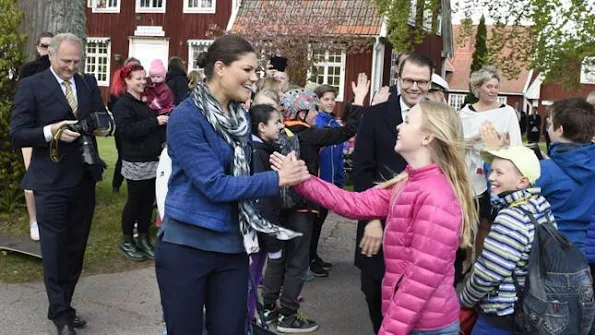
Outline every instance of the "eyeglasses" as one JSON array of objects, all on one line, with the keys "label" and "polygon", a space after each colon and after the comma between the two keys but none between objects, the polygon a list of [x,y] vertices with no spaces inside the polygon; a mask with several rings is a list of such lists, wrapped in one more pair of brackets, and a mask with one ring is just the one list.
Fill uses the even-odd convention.
[{"label": "eyeglasses", "polygon": [[39,44],[38,47],[42,49],[46,49],[49,48],[49,44]]},{"label": "eyeglasses", "polygon": [[415,80],[408,78],[401,78],[402,83],[402,87],[406,88],[411,87],[415,82],[419,88],[427,88],[430,82],[431,81],[425,80]]}]

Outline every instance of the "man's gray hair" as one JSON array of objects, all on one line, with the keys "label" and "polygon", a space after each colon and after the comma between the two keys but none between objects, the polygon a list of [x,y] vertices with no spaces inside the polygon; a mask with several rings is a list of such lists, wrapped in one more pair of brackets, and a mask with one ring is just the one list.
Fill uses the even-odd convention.
[{"label": "man's gray hair", "polygon": [[59,48],[63,41],[70,41],[79,45],[82,52],[83,45],[82,40],[77,36],[71,33],[61,33],[54,36],[50,45],[48,49],[51,54],[55,55]]}]

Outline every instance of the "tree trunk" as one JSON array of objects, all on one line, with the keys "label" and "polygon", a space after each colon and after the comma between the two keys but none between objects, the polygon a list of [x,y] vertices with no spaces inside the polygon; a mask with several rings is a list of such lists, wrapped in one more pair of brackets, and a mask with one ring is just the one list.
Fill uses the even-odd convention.
[{"label": "tree trunk", "polygon": [[[55,34],[67,32],[75,34],[83,40],[83,44],[85,44],[86,34],[86,23],[85,8],[87,1],[83,0],[19,0],[19,7],[24,11],[24,18],[21,27],[21,31],[27,34],[28,38],[25,50],[29,56],[29,60],[35,59],[36,53],[36,41],[38,36],[43,32],[51,32]],[[81,72],[84,68],[84,64],[81,64]]]}]

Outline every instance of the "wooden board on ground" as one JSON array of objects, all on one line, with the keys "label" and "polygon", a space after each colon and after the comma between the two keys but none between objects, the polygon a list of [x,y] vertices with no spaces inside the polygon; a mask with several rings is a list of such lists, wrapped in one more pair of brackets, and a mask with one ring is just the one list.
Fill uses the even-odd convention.
[{"label": "wooden board on ground", "polygon": [[40,246],[39,242],[36,242],[27,237],[20,238],[5,234],[0,234],[0,250],[22,253],[23,254],[42,259],[41,253]]}]

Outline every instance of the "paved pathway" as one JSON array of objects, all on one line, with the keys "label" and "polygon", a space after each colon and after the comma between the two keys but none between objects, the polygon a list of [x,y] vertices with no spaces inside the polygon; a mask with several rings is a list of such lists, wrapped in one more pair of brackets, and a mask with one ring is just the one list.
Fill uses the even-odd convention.
[{"label": "paved pathway", "polygon": [[[359,270],[353,266],[353,253],[356,228],[354,223],[334,215],[330,215],[323,229],[320,251],[324,258],[333,263],[334,267],[330,277],[317,279],[306,284],[303,294],[306,299],[302,306],[307,315],[319,323],[321,328],[313,334],[326,335],[366,335],[371,334],[364,297],[359,290]],[[161,308],[154,270],[150,268],[122,273],[90,276],[82,278],[78,285],[73,304],[81,315],[89,321],[89,326],[77,332],[82,335],[93,334],[151,335],[161,334]],[[47,307],[47,299],[42,281],[22,284],[0,284],[0,335],[55,334],[55,327],[46,319]]]}]

